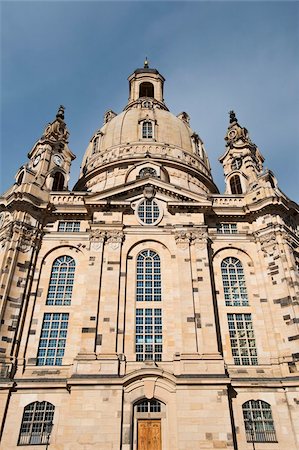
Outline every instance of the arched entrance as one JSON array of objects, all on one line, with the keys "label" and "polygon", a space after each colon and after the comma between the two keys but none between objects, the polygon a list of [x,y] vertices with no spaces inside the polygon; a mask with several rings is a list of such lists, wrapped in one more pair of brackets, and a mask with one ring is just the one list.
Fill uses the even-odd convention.
[{"label": "arched entrance", "polygon": [[165,418],[165,405],[156,399],[143,399],[135,403],[134,408],[134,422],[133,426],[134,438],[134,442],[136,442],[136,450],[162,450],[162,419]]}]

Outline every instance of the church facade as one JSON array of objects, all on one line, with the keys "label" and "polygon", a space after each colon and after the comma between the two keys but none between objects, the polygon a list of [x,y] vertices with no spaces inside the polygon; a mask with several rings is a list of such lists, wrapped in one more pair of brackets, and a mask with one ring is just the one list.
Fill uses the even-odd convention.
[{"label": "church facade", "polygon": [[129,102],[119,115],[110,110],[104,114],[104,124],[90,140],[82,163],[80,176],[73,190],[68,189],[71,162],[75,157],[69,147],[63,106],[28,155],[28,162],[17,172],[15,184],[0,198],[0,298],[1,304],[0,387],[1,448],[7,450],[27,446],[31,448],[121,450],[261,449],[274,450],[299,448],[299,321],[298,307],[299,265],[299,207],[280,190],[274,174],[263,167],[264,157],[231,110],[224,155],[220,157],[226,182],[225,194],[220,194],[212,178],[210,165],[202,140],[190,127],[188,114],[184,112],[176,116],[169,112],[163,97],[164,77],[146,64],[129,77]]}]

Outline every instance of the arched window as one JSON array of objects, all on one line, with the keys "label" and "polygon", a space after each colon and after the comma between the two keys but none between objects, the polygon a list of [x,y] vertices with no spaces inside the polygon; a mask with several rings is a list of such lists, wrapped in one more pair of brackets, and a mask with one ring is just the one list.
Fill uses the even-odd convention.
[{"label": "arched window", "polygon": [[246,402],[242,405],[244,422],[247,442],[277,442],[273,419],[272,417],[271,406],[267,402],[260,400],[251,400]]},{"label": "arched window", "polygon": [[145,250],[138,254],[137,261],[137,276],[136,301],[161,301],[161,271],[160,258],[158,254],[151,250]]},{"label": "arched window", "polygon": [[64,255],[57,258],[53,263],[52,268],[49,285],[47,298],[46,303],[48,305],[70,305],[71,301],[73,286],[74,282],[75,266],[75,262],[73,258],[69,256]]},{"label": "arched window", "polygon": [[144,82],[140,84],[139,89],[139,97],[154,97],[154,87],[152,83],[148,82]]},{"label": "arched window", "polygon": [[96,153],[98,151],[99,145],[99,136],[96,136],[93,141],[92,148],[92,154]]},{"label": "arched window", "polygon": [[153,199],[143,199],[139,204],[137,209],[137,213],[139,218],[142,223],[143,224],[148,225],[152,225],[154,224],[159,220],[160,216],[160,210],[157,202]]},{"label": "arched window", "polygon": [[55,191],[59,191],[63,190],[64,186],[64,175],[60,172],[56,172],[54,176],[53,181],[52,190]]},{"label": "arched window", "polygon": [[32,445],[45,444],[49,441],[49,437],[51,433],[53,422],[54,412],[55,408],[54,405],[46,401],[40,402],[36,401],[27,405],[24,409],[21,427],[18,441],[18,445]]},{"label": "arched window", "polygon": [[224,293],[225,302],[226,306],[248,306],[248,298],[243,268],[242,264],[240,260],[234,257],[227,257],[222,261],[221,266],[222,279],[223,283]]},{"label": "arched window", "polygon": [[234,194],[242,194],[242,189],[240,177],[238,175],[234,175],[230,180],[231,193]]},{"label": "arched window", "polygon": [[23,181],[25,172],[23,170],[18,176],[17,181],[16,181],[18,185],[21,185]]},{"label": "arched window", "polygon": [[152,139],[153,137],[153,125],[151,121],[144,121],[142,124],[142,138],[148,139]]},{"label": "arched window", "polygon": [[[162,308],[150,307],[142,308],[136,308],[135,348],[137,361],[162,361]],[[136,300],[142,302],[161,301],[161,277],[160,258],[158,254],[151,250],[144,250],[137,256],[137,277]]]}]

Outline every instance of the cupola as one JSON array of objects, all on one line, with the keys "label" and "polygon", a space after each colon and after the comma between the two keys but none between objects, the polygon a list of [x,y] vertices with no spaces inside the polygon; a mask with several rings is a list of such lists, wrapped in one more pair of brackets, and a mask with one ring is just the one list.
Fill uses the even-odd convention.
[{"label": "cupola", "polygon": [[131,106],[132,102],[138,101],[140,99],[147,98],[156,100],[160,103],[164,103],[163,92],[164,81],[165,81],[164,77],[155,69],[150,68],[147,58],[144,63],[144,67],[137,69],[128,77],[129,83],[129,99],[128,106]]}]

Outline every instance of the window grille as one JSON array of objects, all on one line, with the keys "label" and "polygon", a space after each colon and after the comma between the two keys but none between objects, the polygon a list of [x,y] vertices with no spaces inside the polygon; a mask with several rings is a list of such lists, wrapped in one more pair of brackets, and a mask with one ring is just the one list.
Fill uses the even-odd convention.
[{"label": "window grille", "polygon": [[217,224],[216,225],[218,234],[236,234],[237,232],[237,224],[233,223],[219,223]]},{"label": "window grille", "polygon": [[135,341],[136,361],[162,361],[162,310],[159,308],[136,308],[136,318]]},{"label": "window grille", "polygon": [[267,402],[260,400],[251,400],[244,403],[242,407],[247,442],[277,442],[273,419],[272,417],[271,406]]},{"label": "window grille", "polygon": [[155,224],[153,223],[157,222],[160,216],[160,210],[158,205],[156,201],[152,199],[145,199],[139,203],[137,213],[138,211],[138,216],[142,223],[148,225]]},{"label": "window grille", "polygon": [[161,269],[160,258],[158,254],[151,250],[145,250],[138,254],[137,261],[137,275],[136,298],[137,301],[161,301]]},{"label": "window grille", "polygon": [[152,122],[148,121],[144,121],[142,124],[142,138],[151,139],[153,138],[153,126]]},{"label": "window grille", "polygon": [[231,346],[232,353],[235,365],[258,365],[256,344],[254,334],[251,316],[251,314],[228,314],[228,324]]},{"label": "window grille", "polygon": [[51,431],[49,426],[53,421],[55,407],[50,403],[45,401],[41,402],[36,401],[27,405],[24,409],[21,427],[18,441],[18,445],[31,445],[46,444],[48,441],[48,436]]},{"label": "window grille", "polygon": [[242,264],[239,259],[232,257],[228,257],[223,260],[221,264],[221,269],[224,293],[225,302],[226,306],[248,306],[248,298],[246,286],[245,282],[245,278]]},{"label": "window grille", "polygon": [[78,221],[60,221],[58,225],[58,232],[79,232],[80,230],[80,222]]},{"label": "window grille", "polygon": [[154,399],[150,400],[144,400],[138,403],[137,406],[137,412],[147,413],[154,412],[161,412],[161,404],[158,400]]},{"label": "window grille", "polygon": [[69,314],[67,313],[45,313],[44,315],[37,357],[37,365],[40,366],[47,365],[51,366],[56,365],[62,365],[62,360],[65,351]]},{"label": "window grille", "polygon": [[75,262],[73,258],[65,255],[58,258],[54,261],[52,268],[48,291],[46,303],[48,305],[70,305],[71,303],[72,292],[74,283],[75,267]]}]

